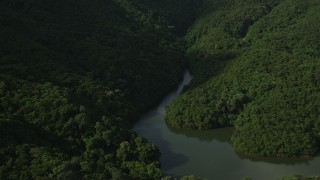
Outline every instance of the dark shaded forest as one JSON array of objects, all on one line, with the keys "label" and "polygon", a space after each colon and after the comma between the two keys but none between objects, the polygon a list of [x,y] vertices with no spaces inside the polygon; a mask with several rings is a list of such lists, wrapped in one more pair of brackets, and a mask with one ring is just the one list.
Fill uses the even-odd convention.
[{"label": "dark shaded forest", "polygon": [[121,0],[106,1],[100,0],[91,1],[85,0],[52,0],[44,1],[2,0],[0,4],[0,138],[0,179],[119,179],[158,179],[162,176],[159,160],[160,153],[157,147],[129,129],[141,114],[157,103],[161,98],[178,84],[184,70],[184,43],[181,37],[185,32],[188,22],[192,22],[193,16],[191,9],[195,4],[191,1],[173,1]]},{"label": "dark shaded forest", "polygon": [[274,0],[270,1],[236,0],[205,0],[205,5],[198,13],[196,21],[189,30],[186,36],[188,44],[187,55],[190,68],[195,78],[187,89],[167,110],[167,120],[170,125],[177,128],[192,129],[209,129],[230,126],[235,126],[235,132],[232,138],[233,147],[237,150],[251,155],[268,156],[311,156],[319,152],[320,142],[320,28],[320,3],[316,0],[301,1],[295,0]]}]

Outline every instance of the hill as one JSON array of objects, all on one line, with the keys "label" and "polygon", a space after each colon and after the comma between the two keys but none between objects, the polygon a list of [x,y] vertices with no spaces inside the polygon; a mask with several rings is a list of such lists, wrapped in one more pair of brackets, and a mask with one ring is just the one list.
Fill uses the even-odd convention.
[{"label": "hill", "polygon": [[187,52],[190,68],[195,78],[188,88],[167,110],[167,120],[170,125],[177,128],[194,129],[209,129],[230,126],[234,126],[236,130],[232,138],[233,145],[236,150],[252,155],[269,156],[311,156],[319,151],[320,137],[320,36],[320,25],[319,21],[320,4],[317,0],[300,1],[294,0],[274,1],[230,0],[205,0],[198,13],[198,17],[186,36],[189,46]]},{"label": "hill", "polygon": [[[157,147],[130,130],[132,123],[144,112],[156,103],[180,81],[184,68],[184,47],[181,39],[177,37],[188,24],[176,22],[190,22],[193,17],[190,11],[193,6],[191,1],[176,0],[174,4],[164,1],[124,0],[93,1],[83,0],[50,0],[46,1],[34,0],[27,1],[17,0],[5,0],[0,2],[0,171],[0,179],[39,179],[43,178],[60,179],[133,179],[153,179],[162,177],[158,160],[160,153]],[[167,9],[175,9],[175,16]]]}]

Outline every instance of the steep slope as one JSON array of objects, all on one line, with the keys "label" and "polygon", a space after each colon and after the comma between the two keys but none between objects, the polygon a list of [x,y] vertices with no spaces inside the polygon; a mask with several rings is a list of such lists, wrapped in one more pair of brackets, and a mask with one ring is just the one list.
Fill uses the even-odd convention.
[{"label": "steep slope", "polygon": [[[124,179],[128,178],[149,179],[162,177],[158,160],[160,153],[156,147],[134,133],[129,128],[139,115],[158,101],[180,81],[183,70],[183,48],[180,41],[175,34],[180,25],[174,25],[183,16],[178,16],[169,20],[165,9],[167,2],[162,7],[152,8],[161,2],[155,1],[121,0],[110,1],[64,0],[49,0],[44,2],[37,0],[26,1],[18,0],[5,0],[0,2],[0,170],[0,179],[35,179],[42,178],[65,179]],[[185,13],[184,9],[176,7],[178,13]],[[184,6],[192,7],[191,2],[184,2]],[[178,28],[167,28],[173,25]]]},{"label": "steep slope", "polygon": [[[319,149],[320,138],[319,134],[320,130],[320,32],[319,15],[320,5],[317,0],[299,1],[295,0],[273,1],[244,1],[231,0],[227,1],[205,1],[207,6],[187,35],[190,45],[188,51],[190,59],[190,67],[194,74],[195,79],[191,87],[170,106],[167,111],[167,122],[176,128],[207,129],[234,125],[236,129],[232,139],[233,144],[236,150],[250,154],[266,156],[307,156],[314,155]],[[207,10],[209,6],[214,9]]]}]

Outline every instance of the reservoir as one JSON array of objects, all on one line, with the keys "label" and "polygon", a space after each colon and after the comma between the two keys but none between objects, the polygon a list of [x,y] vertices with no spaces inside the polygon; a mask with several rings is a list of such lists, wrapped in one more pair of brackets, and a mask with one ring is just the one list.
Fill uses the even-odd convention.
[{"label": "reservoir", "polygon": [[233,128],[224,128],[206,131],[190,131],[173,129],[167,126],[165,119],[165,107],[169,105],[182,90],[184,86],[190,82],[192,78],[190,74],[186,72],[182,82],[176,90],[163,99],[163,100],[157,107],[146,114],[136,123],[133,129],[139,134],[158,146],[162,155],[160,159],[163,172],[167,175],[178,177],[186,175],[194,175],[209,179],[241,179],[247,176],[255,179],[264,180],[277,179],[284,176],[297,174],[304,175],[309,175],[320,174],[320,155],[310,159],[302,159],[270,158],[248,157],[234,151],[230,140],[233,132]]}]

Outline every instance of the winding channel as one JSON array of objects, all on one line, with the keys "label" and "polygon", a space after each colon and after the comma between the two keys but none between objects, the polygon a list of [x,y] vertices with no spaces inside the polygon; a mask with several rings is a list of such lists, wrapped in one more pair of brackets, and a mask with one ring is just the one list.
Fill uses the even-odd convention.
[{"label": "winding channel", "polygon": [[157,107],[144,115],[135,125],[133,129],[139,134],[158,146],[162,155],[160,159],[162,165],[162,169],[166,175],[170,175],[178,177],[185,175],[194,175],[209,179],[241,179],[246,176],[256,179],[263,180],[277,179],[284,176],[296,174],[307,175],[320,174],[320,155],[310,159],[296,159],[274,158],[269,158],[247,157],[234,151],[231,144],[231,137],[233,132],[233,128],[227,128],[205,131],[188,131],[171,129],[165,122],[165,107],[169,105],[181,92],[184,86],[191,81],[192,77],[187,71],[182,81],[178,88],[167,96],[163,100]]}]

